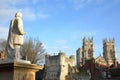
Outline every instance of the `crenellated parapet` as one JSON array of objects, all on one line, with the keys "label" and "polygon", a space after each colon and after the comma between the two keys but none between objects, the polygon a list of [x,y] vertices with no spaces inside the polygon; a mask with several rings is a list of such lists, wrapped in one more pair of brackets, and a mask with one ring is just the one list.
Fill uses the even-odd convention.
[{"label": "crenellated parapet", "polygon": [[109,66],[115,62],[116,60],[117,62],[117,55],[115,45],[115,39],[114,38],[112,39],[109,38],[108,40],[107,38],[103,40],[103,57],[104,57],[106,61],[108,66]]},{"label": "crenellated parapet", "polygon": [[93,58],[94,54],[93,40],[93,37],[89,38],[84,37],[83,40],[82,48],[78,48],[76,52],[76,56],[77,60],[76,58],[77,62],[77,66],[81,66],[86,63],[85,62],[85,61]]},{"label": "crenellated parapet", "polygon": [[86,43],[93,43],[93,37],[85,39],[87,38],[85,36],[83,39],[83,44]]},{"label": "crenellated parapet", "polygon": [[45,64],[46,66],[45,67],[46,75],[45,79],[52,80],[56,80],[54,79],[61,80],[65,80],[65,77],[68,73],[68,65],[72,66],[71,67],[75,66],[75,57],[76,56],[72,55],[68,58],[67,58],[65,53],[60,51],[58,54],[59,55],[52,55],[54,56],[48,55],[47,54],[45,58],[46,62]]},{"label": "crenellated parapet", "polygon": [[107,39],[106,37],[103,41],[103,45],[110,45],[111,44],[115,45],[115,40],[116,39],[112,38]]}]

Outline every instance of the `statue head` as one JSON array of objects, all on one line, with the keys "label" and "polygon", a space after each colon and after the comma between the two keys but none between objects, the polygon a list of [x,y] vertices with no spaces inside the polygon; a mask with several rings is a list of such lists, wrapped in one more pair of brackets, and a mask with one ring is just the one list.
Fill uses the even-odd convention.
[{"label": "statue head", "polygon": [[22,13],[21,12],[17,12],[15,15],[15,17],[22,17]]}]

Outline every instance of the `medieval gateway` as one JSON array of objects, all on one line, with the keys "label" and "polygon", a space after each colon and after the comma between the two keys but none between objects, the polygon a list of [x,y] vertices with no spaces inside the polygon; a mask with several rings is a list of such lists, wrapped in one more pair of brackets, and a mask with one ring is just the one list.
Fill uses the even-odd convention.
[{"label": "medieval gateway", "polygon": [[[101,56],[101,55],[96,58],[94,56],[94,51],[93,38],[87,38],[89,39],[83,38],[83,40],[82,47],[77,49],[76,52],[76,61],[75,60],[75,56],[73,55],[71,55],[68,59],[65,53],[60,51],[58,54],[59,55],[52,55],[54,56],[48,55],[46,55],[45,60],[46,60],[45,63],[44,76],[44,80],[110,80],[108,79],[116,80],[120,80],[120,65],[118,63],[117,55],[115,47],[115,40],[113,39],[104,39],[103,42],[103,56]],[[76,64],[74,63],[76,62]]]}]

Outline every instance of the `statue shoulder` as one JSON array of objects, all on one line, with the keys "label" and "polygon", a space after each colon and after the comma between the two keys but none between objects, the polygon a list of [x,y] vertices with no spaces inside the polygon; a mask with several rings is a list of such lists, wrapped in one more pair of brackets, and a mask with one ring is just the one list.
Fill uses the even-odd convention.
[{"label": "statue shoulder", "polygon": [[14,22],[14,19],[13,19],[9,22],[12,23]]},{"label": "statue shoulder", "polygon": [[15,20],[17,21],[17,22],[21,24],[22,23],[23,23],[22,19],[19,18]]},{"label": "statue shoulder", "polygon": [[13,18],[10,22],[10,27],[13,27],[14,21],[14,20]]}]

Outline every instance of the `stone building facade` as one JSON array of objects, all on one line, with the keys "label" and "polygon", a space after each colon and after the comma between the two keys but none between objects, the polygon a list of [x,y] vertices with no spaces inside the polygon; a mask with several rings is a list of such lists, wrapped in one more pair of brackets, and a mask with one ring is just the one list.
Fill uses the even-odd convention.
[{"label": "stone building facade", "polygon": [[[58,55],[52,55],[54,56],[48,55],[46,55],[45,58],[44,75],[43,74],[44,79],[42,80],[110,80],[115,77],[115,78],[119,76],[117,73],[120,73],[120,64],[118,64],[115,46],[115,40],[113,39],[108,39],[110,40],[104,39],[103,42],[103,56],[101,55],[96,58],[95,59],[94,55],[93,38],[87,38],[89,39],[83,38],[83,41],[82,48],[78,48],[78,50],[76,52],[76,58],[77,66],[75,66],[75,56],[73,56],[73,55],[68,58],[67,58],[65,53],[61,52],[58,53]],[[108,76],[113,76],[112,78]],[[114,70],[116,73],[115,72],[115,76],[114,74]],[[118,70],[119,71],[116,71],[115,70]],[[119,78],[118,80],[120,79],[120,76]]]},{"label": "stone building facade", "polygon": [[88,60],[92,59],[94,54],[93,55],[94,50],[93,43],[93,38],[88,38],[87,40],[84,36],[83,41],[83,43],[82,48],[77,48],[79,49],[75,52],[77,53],[76,57],[77,61],[77,65],[80,66],[84,65],[86,60]]},{"label": "stone building facade", "polygon": [[[104,65],[109,66],[113,64],[115,62],[117,62],[117,55],[115,45],[115,40],[113,39],[108,39],[110,40],[104,39],[103,42],[103,57],[101,56],[97,57],[95,61],[97,62],[95,63],[101,64],[102,63]],[[76,59],[77,65],[78,67],[84,65],[86,61],[91,59],[95,57],[92,56],[94,56],[93,52],[94,52],[93,42],[93,38],[87,38],[89,39],[83,38],[83,43],[82,48],[78,48],[76,52]]]},{"label": "stone building facade", "polygon": [[95,59],[95,63],[99,64],[102,65],[100,64],[107,66],[107,61],[106,63],[105,57],[104,59],[101,55],[99,56]]},{"label": "stone building facade", "polygon": [[68,66],[72,66],[71,67],[75,66],[75,56],[73,56],[73,55],[68,58],[66,57],[65,53],[61,52],[58,53],[60,54],[52,56],[48,55],[46,55],[45,60],[46,60],[45,65],[45,80],[65,80],[65,76],[68,75]]},{"label": "stone building facade", "polygon": [[104,41],[103,39],[103,57],[104,57],[106,61],[108,66],[112,65],[116,60],[117,62],[117,57],[115,45],[115,40],[113,39],[108,39],[110,40],[105,39]]}]

